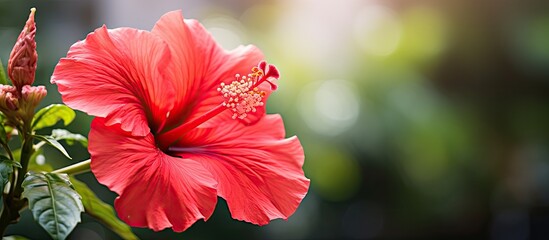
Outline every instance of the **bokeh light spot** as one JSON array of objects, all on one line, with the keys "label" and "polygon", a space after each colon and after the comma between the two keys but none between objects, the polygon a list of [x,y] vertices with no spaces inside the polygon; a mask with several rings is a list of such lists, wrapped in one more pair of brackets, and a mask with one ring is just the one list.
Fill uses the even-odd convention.
[{"label": "bokeh light spot", "polygon": [[333,136],[341,133],[348,129],[355,124],[359,114],[359,98],[353,87],[349,82],[342,80],[330,80],[320,83],[322,84],[314,83],[306,85],[300,96],[299,110],[304,120],[311,129],[320,134]]},{"label": "bokeh light spot", "polygon": [[403,27],[403,37],[400,45],[397,51],[399,55],[402,54],[402,57],[408,58],[414,61],[421,60],[428,60],[436,57],[445,49],[447,42],[446,22],[440,13],[429,7],[419,6],[411,9],[405,12],[402,17]]},{"label": "bokeh light spot", "polygon": [[357,14],[354,32],[355,39],[364,52],[376,56],[387,56],[393,53],[397,48],[401,38],[402,32],[401,24],[395,14],[387,7],[379,5],[367,5]]},{"label": "bokeh light spot", "polygon": [[243,40],[241,36],[245,35],[242,29],[240,22],[237,20],[227,16],[217,16],[204,20],[203,23],[204,25],[210,33],[223,48],[228,49],[233,49],[243,44]]}]

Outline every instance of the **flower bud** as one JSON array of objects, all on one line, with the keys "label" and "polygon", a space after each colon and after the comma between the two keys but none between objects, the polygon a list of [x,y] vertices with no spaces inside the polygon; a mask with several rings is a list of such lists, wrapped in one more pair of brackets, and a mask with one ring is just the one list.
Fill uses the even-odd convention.
[{"label": "flower bud", "polygon": [[21,90],[24,85],[30,85],[34,82],[37,63],[37,57],[35,37],[36,31],[36,25],[34,20],[35,8],[32,8],[29,17],[12,50],[8,63],[8,74],[14,86]]},{"label": "flower bud", "polygon": [[0,85],[0,110],[8,116],[13,115],[18,108],[19,103],[17,95],[18,95],[17,89],[15,87],[6,85]]},{"label": "flower bud", "polygon": [[22,105],[31,112],[34,112],[34,110],[47,94],[47,89],[43,86],[36,86],[24,85],[21,92],[22,98],[21,96]]}]

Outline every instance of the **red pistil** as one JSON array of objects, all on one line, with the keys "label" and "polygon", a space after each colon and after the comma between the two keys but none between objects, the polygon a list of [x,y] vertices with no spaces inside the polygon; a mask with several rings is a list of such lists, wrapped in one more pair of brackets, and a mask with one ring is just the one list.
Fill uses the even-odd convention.
[{"label": "red pistil", "polygon": [[261,61],[258,65],[258,67],[254,67],[252,70],[252,74],[258,74],[259,79],[255,83],[252,87],[252,89],[259,86],[262,83],[266,81],[267,82],[271,85],[271,90],[274,90],[273,91],[277,89],[277,85],[270,81],[270,79],[277,79],[280,77],[278,69],[273,65],[272,64],[268,64],[264,61]]}]

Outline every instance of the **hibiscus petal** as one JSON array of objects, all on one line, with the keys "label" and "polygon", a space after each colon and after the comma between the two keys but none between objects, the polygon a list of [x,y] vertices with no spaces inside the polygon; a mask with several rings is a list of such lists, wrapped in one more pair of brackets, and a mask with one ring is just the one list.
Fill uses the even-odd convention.
[{"label": "hibiscus petal", "polygon": [[233,218],[261,225],[267,224],[270,220],[278,218],[286,219],[295,212],[297,207],[308,191],[309,181],[304,175],[302,168],[304,157],[303,150],[299,141],[295,136],[284,140],[284,131],[282,119],[277,115],[267,115],[254,125],[246,127],[234,120],[216,128],[208,129],[200,128],[192,131],[172,150],[179,151],[180,156],[199,161],[214,175],[218,182],[218,195],[226,200]]},{"label": "hibiscus petal", "polygon": [[217,200],[216,191],[216,182],[212,176],[200,163],[193,160],[168,156],[156,148],[152,134],[143,137],[135,136],[121,130],[119,125],[106,126],[105,119],[96,118],[92,123],[89,139],[89,149],[91,156],[91,169],[100,183],[104,184],[120,195],[115,202],[115,208],[120,218],[132,226],[139,227],[149,227],[156,231],[171,227],[178,232],[184,231],[199,219],[208,219],[213,212]]},{"label": "hibiscus petal", "polygon": [[[167,42],[171,50],[175,66],[169,69],[176,88],[176,97],[175,108],[170,114],[168,128],[177,126],[183,122],[198,117],[223,102],[223,98],[216,90],[220,83],[229,83],[233,81],[235,74],[247,75],[253,67],[259,63],[264,57],[259,49],[251,45],[239,47],[231,51],[227,51],[221,48],[203,26],[197,20],[184,20],[180,10],[170,12],[162,16],[151,32],[156,34]],[[227,112],[228,115],[230,119],[231,114]]]},{"label": "hibiscus petal", "polygon": [[[167,113],[173,106],[174,91],[160,70],[170,63],[170,54],[169,49],[164,41],[150,32],[127,28],[109,30],[104,26],[90,33],[85,40],[75,43],[70,49],[66,58],[62,58],[56,67],[50,82],[57,84],[64,102],[69,106],[95,116],[106,117],[109,125],[120,123],[123,129],[139,136],[146,136],[150,131],[149,126],[158,127],[165,121]],[[124,109],[123,114],[117,111]]]}]

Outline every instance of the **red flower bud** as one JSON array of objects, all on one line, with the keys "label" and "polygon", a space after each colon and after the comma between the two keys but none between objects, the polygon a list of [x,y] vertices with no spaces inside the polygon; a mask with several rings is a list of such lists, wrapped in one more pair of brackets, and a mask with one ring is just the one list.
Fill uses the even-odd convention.
[{"label": "red flower bud", "polygon": [[30,85],[34,82],[37,63],[37,57],[35,37],[36,31],[36,25],[34,20],[35,8],[32,8],[29,17],[12,50],[8,63],[8,74],[14,86],[20,91],[24,85]]},{"label": "red flower bud", "polygon": [[26,109],[30,112],[28,113],[33,113],[36,107],[43,99],[47,94],[47,89],[43,86],[36,86],[24,85],[21,92],[22,98],[21,100]]},{"label": "red flower bud", "polygon": [[17,97],[18,93],[15,87],[6,85],[0,85],[0,111],[4,112],[7,116],[9,116],[13,114],[18,108],[19,102]]}]

